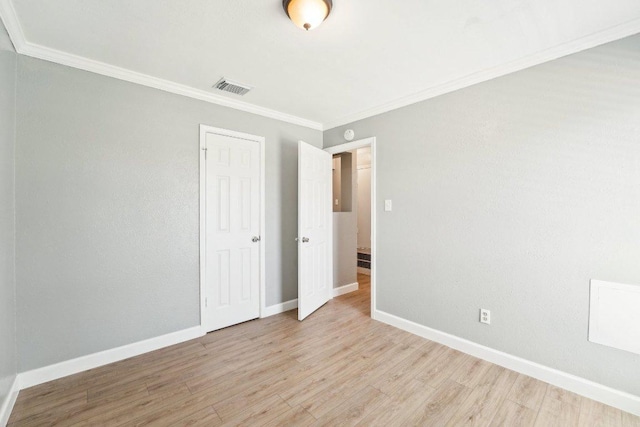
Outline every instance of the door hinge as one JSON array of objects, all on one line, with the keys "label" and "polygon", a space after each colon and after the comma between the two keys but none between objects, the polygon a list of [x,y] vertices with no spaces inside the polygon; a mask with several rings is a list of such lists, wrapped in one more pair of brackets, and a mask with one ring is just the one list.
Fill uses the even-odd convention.
[{"label": "door hinge", "polygon": [[209,307],[208,306],[208,298],[205,297],[205,308]]},{"label": "door hinge", "polygon": [[200,148],[204,151],[205,161],[207,158],[207,149],[206,147],[202,147],[204,148]]}]

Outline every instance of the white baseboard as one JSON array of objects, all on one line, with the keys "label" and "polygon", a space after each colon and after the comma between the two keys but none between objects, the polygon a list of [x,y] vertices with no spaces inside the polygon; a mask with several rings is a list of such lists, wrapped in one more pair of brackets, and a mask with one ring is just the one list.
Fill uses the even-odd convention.
[{"label": "white baseboard", "polygon": [[[291,310],[298,308],[298,299],[294,299],[281,303],[266,307],[263,311],[262,318],[267,317],[282,313]],[[358,290],[359,285],[356,281],[355,283],[350,284],[333,289],[333,297],[335,297]]]},{"label": "white baseboard", "polygon": [[333,297],[335,297],[359,290],[359,284],[357,282],[350,284],[346,285],[336,288],[333,289]]},{"label": "white baseboard", "polygon": [[462,338],[437,330],[416,323],[376,309],[373,316],[374,319],[398,328],[422,337],[439,343],[506,368],[532,377],[589,398],[606,404],[636,415],[640,415],[640,397],[561,371],[543,365],[484,346]]},{"label": "white baseboard", "polygon": [[20,389],[24,389],[50,381],[87,370],[156,350],[190,340],[204,335],[200,326],[198,326],[157,337],[111,349],[88,355],[40,368],[18,374]]},{"label": "white baseboard", "polygon": [[19,384],[19,380],[18,376],[16,376],[4,401],[0,403],[0,426],[6,426],[17,398],[20,389]]},{"label": "white baseboard", "polygon": [[269,306],[264,309],[262,317],[267,317],[282,313],[291,310],[298,308],[298,302],[297,298],[286,302],[270,306]]}]

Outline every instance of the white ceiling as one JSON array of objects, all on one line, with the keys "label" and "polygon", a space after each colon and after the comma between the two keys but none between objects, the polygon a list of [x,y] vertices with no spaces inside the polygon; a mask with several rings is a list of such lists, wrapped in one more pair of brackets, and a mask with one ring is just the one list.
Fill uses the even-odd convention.
[{"label": "white ceiling", "polygon": [[640,0],[447,0],[334,0],[334,9],[327,21],[316,30],[306,33],[289,22],[279,0],[0,0],[0,11],[19,52],[15,38],[19,28],[26,43],[76,55],[211,93],[211,86],[222,76],[251,85],[255,88],[244,97],[216,92],[224,97],[320,123],[326,128],[409,103],[640,31]]}]

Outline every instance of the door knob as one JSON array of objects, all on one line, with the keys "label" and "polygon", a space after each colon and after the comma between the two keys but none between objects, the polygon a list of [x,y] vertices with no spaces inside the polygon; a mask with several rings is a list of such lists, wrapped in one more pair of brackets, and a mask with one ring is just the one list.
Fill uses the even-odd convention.
[{"label": "door knob", "polygon": [[303,237],[302,240],[303,243],[309,242],[309,238],[305,237]]},{"label": "door knob", "polygon": [[254,242],[254,243],[259,241],[262,239],[259,236],[255,236],[251,238],[252,242]]}]

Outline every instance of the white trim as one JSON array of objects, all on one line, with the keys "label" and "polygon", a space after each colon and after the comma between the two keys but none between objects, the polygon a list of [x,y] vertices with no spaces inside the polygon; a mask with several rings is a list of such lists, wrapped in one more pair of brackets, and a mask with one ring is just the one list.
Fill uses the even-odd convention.
[{"label": "white trim", "polygon": [[325,148],[325,150],[332,155],[369,146],[371,147],[371,239],[371,267],[370,271],[371,289],[371,308],[372,318],[376,308],[376,294],[377,272],[376,264],[377,256],[377,172],[376,137],[366,138],[334,146]]},{"label": "white trim", "polygon": [[373,313],[374,319],[422,337],[439,343],[498,365],[565,389],[586,397],[606,404],[636,415],[640,415],[640,397],[602,385],[598,383],[561,371],[512,355],[490,348],[456,336],[434,329],[419,324],[382,311],[378,310]]},{"label": "white trim", "polygon": [[12,3],[10,0],[0,0],[0,17],[15,48],[16,52],[20,53],[24,48],[27,43],[25,39],[23,30]]},{"label": "white trim", "polygon": [[373,144],[375,143],[375,136],[366,138],[325,148],[323,149],[327,152],[332,155],[354,150],[370,146],[373,148]]},{"label": "white trim", "polygon": [[333,288],[333,297],[337,297],[342,295],[356,291],[359,289],[359,285],[357,281],[353,283],[349,284],[335,288]]},{"label": "white trim", "polygon": [[[263,313],[262,318],[271,316],[295,309],[298,307],[298,299],[294,299],[288,301],[270,306],[265,307]],[[332,296],[335,297],[348,293],[353,292],[358,290],[359,284],[357,282],[337,288],[334,288]]]},{"label": "white trim", "polygon": [[0,0],[0,16],[6,27],[17,53],[79,69],[161,90],[250,113],[317,130],[323,130],[321,123],[235,99],[215,94],[208,91],[195,88],[131,70],[47,47],[27,41],[11,0]]},{"label": "white trim", "polygon": [[115,348],[99,352],[40,368],[18,374],[20,390],[30,387],[88,370],[170,346],[203,336],[204,334],[200,326],[190,328]]},{"label": "white trim", "polygon": [[134,71],[41,46],[27,42],[19,53],[25,55],[110,77],[153,88],[222,106],[250,113],[317,130],[322,130],[322,124],[317,122],[245,102],[225,97],[206,91]]},{"label": "white trim", "polygon": [[[294,299],[288,301],[270,306],[266,306],[261,316],[262,318],[271,316],[295,309],[298,307],[298,299]],[[347,285],[333,289],[333,297],[339,296],[344,294],[358,290],[358,282]]]},{"label": "white trim", "polygon": [[298,299],[294,299],[285,302],[266,307],[265,308],[261,316],[262,318],[272,316],[278,314],[298,308]]},{"label": "white trim", "polygon": [[199,201],[200,209],[200,230],[199,234],[200,248],[199,260],[200,268],[200,326],[205,329],[204,315],[205,311],[205,292],[206,274],[205,267],[206,245],[206,175],[206,134],[214,134],[256,142],[260,143],[260,239],[259,243],[260,249],[260,291],[259,316],[262,318],[266,309],[266,247],[265,243],[266,237],[266,160],[265,137],[259,136],[200,124],[199,156],[200,162],[200,197]]},{"label": "white trim", "polygon": [[200,305],[200,326],[204,329],[206,307],[205,304],[205,289],[204,285],[206,281],[204,263],[206,252],[206,198],[206,129],[204,125],[200,125],[199,134],[200,132],[199,141],[199,283]]},{"label": "white trim", "polygon": [[265,138],[263,137],[260,142],[261,155],[260,160],[260,235],[260,242],[259,240],[260,251],[260,318],[264,317],[264,313],[266,306],[266,240],[267,236],[266,227],[266,149]]},{"label": "white trim", "polygon": [[7,425],[12,411],[18,396],[18,394],[20,389],[19,384],[19,378],[20,377],[16,376],[13,381],[11,386],[4,400],[0,406],[0,426],[5,426]]},{"label": "white trim", "polygon": [[626,37],[634,35],[640,32],[640,18],[628,22],[542,51],[528,56],[456,79],[390,102],[333,120],[323,123],[323,129],[328,130],[413,104],[448,93],[528,68],[569,55]]}]

